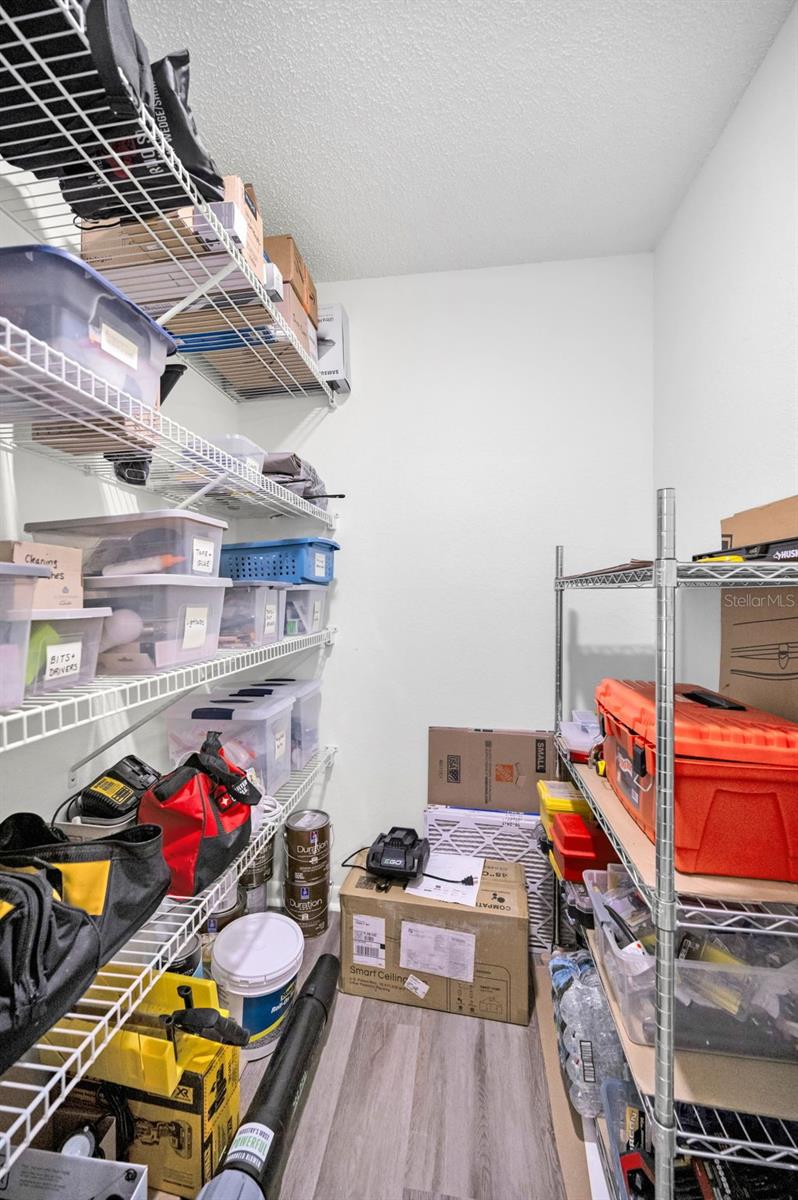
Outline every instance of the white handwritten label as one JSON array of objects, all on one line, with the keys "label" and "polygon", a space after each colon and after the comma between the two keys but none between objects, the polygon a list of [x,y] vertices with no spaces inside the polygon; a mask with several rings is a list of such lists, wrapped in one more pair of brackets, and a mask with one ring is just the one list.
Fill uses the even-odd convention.
[{"label": "white handwritten label", "polygon": [[268,636],[276,633],[277,627],[277,614],[278,608],[277,603],[267,602],[264,611],[264,634]]},{"label": "white handwritten label", "polygon": [[46,659],[44,680],[49,682],[79,675],[81,667],[82,651],[82,641],[64,642],[46,646]]},{"label": "white handwritten label", "polygon": [[435,926],[403,921],[401,925],[400,954],[400,966],[411,971],[416,970],[469,983],[473,983],[476,936],[466,932],[454,931]]},{"label": "white handwritten label", "polygon": [[412,974],[410,974],[405,981],[404,987],[419,998],[423,1000],[429,990],[429,985]]},{"label": "white handwritten label", "polygon": [[317,578],[325,578],[327,571],[327,557],[325,553],[321,552],[316,552],[314,556],[314,576]]},{"label": "white handwritten label", "polygon": [[385,969],[385,920],[382,918],[359,914],[353,914],[352,934],[353,948],[352,961],[356,964],[374,966],[381,969]]},{"label": "white handwritten label", "polygon": [[215,543],[211,540],[198,537],[194,537],[192,543],[192,571],[196,574],[205,574],[209,575],[213,573],[215,553]]},{"label": "white handwritten label", "polygon": [[322,604],[320,600],[316,600],[313,605],[313,610],[311,631],[315,632],[319,630],[321,623],[321,616]]},{"label": "white handwritten label", "polygon": [[138,369],[138,349],[135,343],[107,324],[102,323],[100,334],[100,345],[102,350],[123,363],[133,370]]},{"label": "white handwritten label", "polygon": [[208,616],[208,608],[204,606],[187,606],[185,610],[183,630],[182,646],[183,650],[199,649],[203,647],[207,638]]},{"label": "white handwritten label", "polygon": [[279,760],[285,755],[287,739],[285,730],[279,730],[275,735],[274,741],[275,759]]}]

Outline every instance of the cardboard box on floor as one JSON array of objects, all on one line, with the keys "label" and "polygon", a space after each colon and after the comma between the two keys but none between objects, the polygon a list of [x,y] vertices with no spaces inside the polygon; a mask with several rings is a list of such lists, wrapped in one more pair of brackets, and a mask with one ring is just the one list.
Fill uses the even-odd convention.
[{"label": "cardboard box on floor", "polygon": [[[377,891],[377,879],[361,870],[351,869],[341,889],[341,988],[346,993],[408,1005],[526,1026],[529,1019],[529,956],[527,942],[527,902],[522,865],[486,859],[476,907],[445,903],[407,893],[400,884],[392,884],[386,892]],[[366,856],[363,852],[356,861],[364,865]]]},{"label": "cardboard box on floor", "polygon": [[[721,592],[721,654],[719,692],[754,706],[798,722],[798,588],[727,589]],[[722,545],[727,548],[798,536],[798,495],[735,514],[721,521]]]},{"label": "cardboard box on floor", "polygon": [[429,735],[428,803],[476,809],[538,813],[537,781],[553,777],[555,771],[553,733],[542,731],[485,730],[450,727],[430,727]]},{"label": "cardboard box on floor", "polygon": [[80,549],[34,542],[16,541],[0,541],[0,562],[50,567],[51,577],[38,579],[34,586],[33,608],[45,610],[61,608],[79,608],[83,607],[82,553]]}]

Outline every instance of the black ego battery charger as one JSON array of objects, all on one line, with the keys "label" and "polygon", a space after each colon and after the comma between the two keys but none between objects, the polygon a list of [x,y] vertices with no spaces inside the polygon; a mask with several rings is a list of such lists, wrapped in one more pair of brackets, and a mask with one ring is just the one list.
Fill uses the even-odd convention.
[{"label": "black ego battery charger", "polygon": [[392,827],[387,835],[381,832],[368,851],[366,868],[368,872],[381,878],[403,882],[411,882],[422,875],[429,859],[430,851],[429,840],[419,837],[415,829],[403,827]]}]

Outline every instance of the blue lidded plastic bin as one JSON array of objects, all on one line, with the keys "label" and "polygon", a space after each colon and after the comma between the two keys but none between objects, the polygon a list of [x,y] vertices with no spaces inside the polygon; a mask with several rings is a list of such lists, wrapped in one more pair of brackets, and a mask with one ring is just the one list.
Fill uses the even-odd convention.
[{"label": "blue lidded plastic bin", "polygon": [[50,245],[0,247],[0,315],[123,392],[155,409],[160,402],[160,380],[167,358],[177,347],[170,335],[104,277],[76,256]]},{"label": "blue lidded plastic bin", "polygon": [[330,583],[334,576],[334,553],[340,549],[340,545],[328,538],[304,538],[234,544],[222,546],[220,571],[223,576],[233,579],[266,580],[298,584],[308,583],[325,585]]}]

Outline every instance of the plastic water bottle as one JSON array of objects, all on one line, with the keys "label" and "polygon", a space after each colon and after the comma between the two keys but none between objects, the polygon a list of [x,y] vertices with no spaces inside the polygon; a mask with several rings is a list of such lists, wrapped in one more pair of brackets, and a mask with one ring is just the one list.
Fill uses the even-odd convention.
[{"label": "plastic water bottle", "polygon": [[584,1116],[595,1117],[601,1112],[601,1084],[606,1077],[623,1077],[623,1054],[600,981],[590,958],[581,952],[577,955],[559,955],[552,977],[560,1036],[561,1061],[569,1083],[569,1095],[574,1108]]}]

